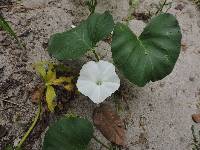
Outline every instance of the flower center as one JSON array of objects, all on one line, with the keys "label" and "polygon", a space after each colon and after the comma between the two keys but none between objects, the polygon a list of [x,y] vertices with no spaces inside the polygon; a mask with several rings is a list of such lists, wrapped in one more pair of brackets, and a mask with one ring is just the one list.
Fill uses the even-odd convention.
[{"label": "flower center", "polygon": [[98,85],[102,85],[102,81],[99,80],[95,83]]}]

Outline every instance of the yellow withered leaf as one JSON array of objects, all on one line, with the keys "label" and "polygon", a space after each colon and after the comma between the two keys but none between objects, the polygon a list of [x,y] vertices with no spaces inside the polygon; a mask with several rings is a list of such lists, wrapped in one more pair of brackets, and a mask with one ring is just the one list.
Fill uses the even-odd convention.
[{"label": "yellow withered leaf", "polygon": [[56,105],[56,104],[55,100],[56,96],[55,90],[52,86],[48,85],[46,91],[46,99],[48,107],[51,112],[53,112]]},{"label": "yellow withered leaf", "polygon": [[56,79],[51,83],[54,85],[60,85],[65,82],[67,83],[71,83],[73,78],[74,77],[58,77],[60,78]]},{"label": "yellow withered leaf", "polygon": [[44,82],[47,82],[54,78],[56,78],[55,75],[56,75],[55,72],[51,71],[54,69],[54,63],[49,62],[47,61],[43,61],[45,62],[40,62],[33,64],[33,66],[38,74],[46,81]]},{"label": "yellow withered leaf", "polygon": [[74,87],[74,85],[72,84],[68,84],[64,86],[65,90],[69,91],[73,91]]},{"label": "yellow withered leaf", "polygon": [[45,80],[46,80],[46,70],[44,66],[45,65],[41,63],[37,63],[33,65],[34,68],[39,75]]},{"label": "yellow withered leaf", "polygon": [[46,77],[46,82],[49,83],[53,82],[56,78],[56,71],[54,70],[54,66],[51,62],[48,66],[48,69]]}]

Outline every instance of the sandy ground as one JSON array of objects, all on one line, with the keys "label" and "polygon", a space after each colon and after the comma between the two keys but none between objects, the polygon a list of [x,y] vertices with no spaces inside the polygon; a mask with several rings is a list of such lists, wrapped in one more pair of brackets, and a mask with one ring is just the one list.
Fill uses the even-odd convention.
[{"label": "sandy ground", "polygon": [[[190,128],[193,123],[191,115],[199,111],[196,105],[200,102],[200,14],[195,5],[186,0],[173,0],[172,7],[169,12],[175,15],[179,21],[183,34],[181,54],[172,73],[164,79],[154,83],[150,83],[142,88],[136,86],[131,84],[121,75],[122,83],[122,87],[121,91],[128,103],[130,109],[119,112],[121,116],[127,124],[126,139],[127,150],[187,150],[191,149],[192,137]],[[37,76],[32,69],[31,64],[38,61],[50,60],[50,58],[46,50],[49,36],[57,32],[61,32],[71,28],[72,24],[77,24],[88,16],[89,12],[86,6],[84,6],[80,0],[23,0],[18,2],[13,0],[16,4],[7,8],[1,8],[3,14],[10,22],[27,47],[27,50],[22,52],[9,36],[0,30],[0,125],[5,126],[7,133],[2,137],[0,137],[0,150],[7,144],[21,136],[31,123],[32,119],[35,114],[37,107],[30,102],[30,94],[33,87],[40,82]],[[128,0],[100,0],[96,11],[101,12],[109,9],[114,16],[115,21],[120,21],[127,15],[128,9]],[[80,95],[71,104],[70,111],[75,112],[81,116],[85,116],[91,119],[93,110],[96,106],[87,98]],[[46,126],[39,132],[44,132],[38,135],[36,129],[25,144],[25,149],[40,150],[42,139]],[[103,59],[112,61],[110,49],[109,45],[102,41],[99,45],[98,51],[103,57]],[[159,0],[142,0],[137,12],[144,12],[152,9],[150,4],[153,2],[157,3]],[[137,20],[132,20],[129,25],[133,31],[139,34],[144,26],[144,22]],[[126,105],[121,96],[113,96],[108,99],[106,103],[113,104],[114,99],[121,101],[122,108]],[[90,147],[91,150],[97,150],[101,146],[92,141]],[[106,143],[108,142],[97,130],[96,133],[99,138]],[[80,64],[84,63],[89,58],[84,58],[77,62]],[[4,1],[0,0],[1,5],[9,4],[9,0]],[[7,100],[18,104],[14,105],[5,102]],[[182,6],[181,10],[177,9],[177,5]]]}]

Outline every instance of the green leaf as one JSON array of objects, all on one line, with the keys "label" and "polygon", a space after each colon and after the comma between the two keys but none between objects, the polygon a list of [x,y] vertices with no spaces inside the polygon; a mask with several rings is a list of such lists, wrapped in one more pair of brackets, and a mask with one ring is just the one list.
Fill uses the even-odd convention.
[{"label": "green leaf", "polygon": [[112,32],[114,24],[113,18],[112,17],[108,11],[107,11],[103,14],[98,14],[96,13],[89,16],[87,20],[83,21],[80,25],[75,28],[65,32],[55,34],[50,38],[49,43],[48,49],[49,53],[59,60],[70,59],[74,59],[79,57],[86,53],[87,51],[93,49],[91,48],[95,47],[96,43],[102,40]]},{"label": "green leaf", "polygon": [[53,112],[56,105],[56,104],[55,100],[56,96],[55,90],[52,86],[48,85],[46,91],[46,99],[48,107],[51,112]]},{"label": "green leaf", "polygon": [[62,118],[49,128],[49,129],[46,134],[44,139],[43,146],[42,150],[85,150],[87,147],[93,135],[93,127],[92,125],[87,119],[70,117],[70,118],[65,117],[63,118]]},{"label": "green leaf", "polygon": [[0,27],[4,29],[3,30],[10,34],[12,36],[16,39],[17,39],[17,37],[15,33],[10,26],[6,20],[0,15]]},{"label": "green leaf", "polygon": [[173,69],[178,57],[180,52],[181,42],[181,37],[182,37],[179,25],[176,19],[173,15],[165,13],[153,18],[145,28],[141,35],[138,38],[125,24],[117,23],[114,30],[114,34],[112,44],[112,51],[113,59],[116,65],[120,71],[122,71],[125,76],[132,82],[139,86],[143,86],[150,81],[156,81],[161,79],[171,73]]},{"label": "green leaf", "polygon": [[23,46],[18,38],[16,34],[5,19],[0,15],[0,28],[1,28],[13,37],[14,37],[17,42],[22,49],[23,47]]}]

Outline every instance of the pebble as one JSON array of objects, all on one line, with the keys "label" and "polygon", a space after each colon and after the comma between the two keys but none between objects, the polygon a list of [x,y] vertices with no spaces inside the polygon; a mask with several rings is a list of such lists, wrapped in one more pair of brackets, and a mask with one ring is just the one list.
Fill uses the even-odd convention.
[{"label": "pebble", "polygon": [[192,117],[193,121],[197,123],[200,123],[200,114],[193,114]]}]

